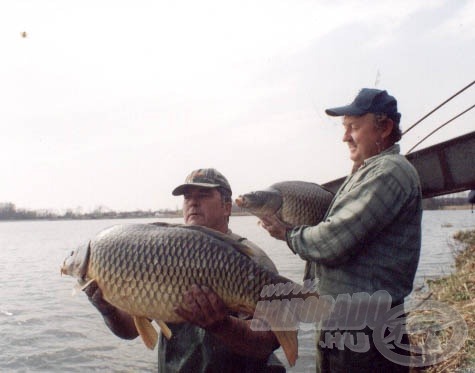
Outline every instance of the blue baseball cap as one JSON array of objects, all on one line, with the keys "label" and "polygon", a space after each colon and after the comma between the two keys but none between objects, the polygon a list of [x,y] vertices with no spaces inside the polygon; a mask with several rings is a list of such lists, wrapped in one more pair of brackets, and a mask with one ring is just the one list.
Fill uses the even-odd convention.
[{"label": "blue baseball cap", "polygon": [[401,116],[397,108],[397,100],[392,96],[387,93],[387,91],[383,90],[367,88],[362,88],[354,100],[351,104],[345,106],[327,109],[324,111],[331,116],[342,116],[346,115],[355,116],[363,115],[368,113],[381,114],[385,114],[392,119],[399,123],[400,117]]}]

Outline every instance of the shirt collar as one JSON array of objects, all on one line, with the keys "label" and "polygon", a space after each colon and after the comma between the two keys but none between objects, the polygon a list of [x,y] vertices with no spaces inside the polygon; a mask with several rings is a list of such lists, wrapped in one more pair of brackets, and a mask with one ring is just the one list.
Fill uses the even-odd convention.
[{"label": "shirt collar", "polygon": [[399,154],[400,152],[400,148],[399,144],[394,144],[380,153],[367,159],[363,161],[362,166],[361,164],[360,169],[373,162],[378,159],[378,158],[386,155],[395,154]]}]

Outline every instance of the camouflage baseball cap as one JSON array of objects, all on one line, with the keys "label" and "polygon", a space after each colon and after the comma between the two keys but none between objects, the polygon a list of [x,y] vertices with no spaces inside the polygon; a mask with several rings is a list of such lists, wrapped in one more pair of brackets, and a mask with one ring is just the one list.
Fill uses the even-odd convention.
[{"label": "camouflage baseball cap", "polygon": [[220,172],[213,168],[208,168],[206,169],[200,169],[192,171],[185,179],[185,183],[180,185],[173,190],[172,194],[176,196],[184,194],[184,191],[187,186],[195,186],[209,188],[215,188],[220,187],[227,190],[232,194],[232,191],[229,183],[227,180]]}]

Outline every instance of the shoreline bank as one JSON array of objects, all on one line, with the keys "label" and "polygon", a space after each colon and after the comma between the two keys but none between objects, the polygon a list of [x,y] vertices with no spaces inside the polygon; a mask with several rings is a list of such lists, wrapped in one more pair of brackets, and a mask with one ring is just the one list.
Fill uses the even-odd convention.
[{"label": "shoreline bank", "polygon": [[[428,290],[425,295],[421,294],[423,301],[434,300],[445,304],[458,312],[466,323],[468,335],[460,349],[452,355],[436,364],[421,368],[412,368],[411,372],[439,373],[444,372],[470,372],[475,371],[475,302],[474,298],[475,290],[475,229],[456,232],[453,237],[465,246],[454,254],[455,258],[455,269],[452,274],[436,279],[426,280]],[[438,347],[445,351],[452,342],[451,338],[455,332],[450,325],[454,320],[439,324],[435,324],[425,328],[428,333],[410,335],[411,345],[425,349],[429,343],[429,338],[434,338],[439,343]],[[411,314],[408,318],[409,328],[411,325]]]}]

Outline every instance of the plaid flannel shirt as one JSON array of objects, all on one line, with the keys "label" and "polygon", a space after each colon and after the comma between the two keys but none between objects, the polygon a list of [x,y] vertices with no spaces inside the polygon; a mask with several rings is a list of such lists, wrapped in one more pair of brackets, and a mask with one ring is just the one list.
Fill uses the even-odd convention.
[{"label": "plaid flannel shirt", "polygon": [[411,292],[420,254],[421,236],[422,201],[420,183],[417,172],[407,159],[399,153],[399,145],[394,145],[383,152],[366,160],[360,168],[346,179],[336,194],[323,221],[315,226],[298,226],[288,233],[287,240],[290,248],[303,259],[307,261],[305,278],[319,278],[318,287],[320,294],[331,295],[336,298],[339,294],[362,292],[372,294],[378,290],[387,290],[394,301],[401,301]]}]

